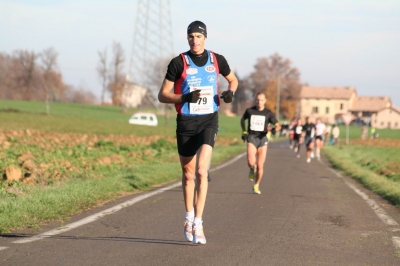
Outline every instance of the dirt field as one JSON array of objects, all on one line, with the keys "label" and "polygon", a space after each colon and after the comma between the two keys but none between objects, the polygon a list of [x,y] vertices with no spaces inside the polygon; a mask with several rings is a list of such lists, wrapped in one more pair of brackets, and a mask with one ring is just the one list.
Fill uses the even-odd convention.
[{"label": "dirt field", "polygon": [[382,139],[378,138],[376,139],[372,139],[364,140],[358,139],[360,140],[350,140],[350,144],[357,145],[369,146],[382,147],[388,147],[393,148],[397,147],[400,148],[400,139]]},{"label": "dirt field", "polygon": [[[84,145],[90,148],[95,146],[99,141],[110,142],[117,146],[124,145],[131,145],[144,144],[148,145],[160,139],[164,139],[171,142],[176,142],[174,137],[157,136],[141,137],[133,135],[125,136],[127,135],[107,135],[85,134],[72,134],[52,133],[48,133],[32,130],[27,130],[23,131],[0,131],[0,144],[4,150],[13,146],[20,145],[35,144],[40,148],[50,150],[55,148],[70,147],[80,145]],[[218,138],[216,145],[220,145],[222,146],[234,144],[238,142],[238,138],[230,139]]]}]

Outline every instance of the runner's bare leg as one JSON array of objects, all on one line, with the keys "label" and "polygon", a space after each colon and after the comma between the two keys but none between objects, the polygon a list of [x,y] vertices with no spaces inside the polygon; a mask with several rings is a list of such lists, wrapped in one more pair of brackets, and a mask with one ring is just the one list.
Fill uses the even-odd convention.
[{"label": "runner's bare leg", "polygon": [[195,195],[194,190],[195,192],[195,182],[196,160],[196,156],[190,157],[186,157],[180,156],[179,155],[182,168],[182,185],[185,204],[186,212],[189,212],[193,210],[195,201],[194,199]]},{"label": "runner's bare leg", "polygon": [[200,149],[199,154],[197,159],[196,180],[196,191],[195,214],[195,218],[202,218],[202,216],[204,209],[208,188],[208,169],[210,162],[212,154],[213,148],[207,144],[203,144]]},{"label": "runner's bare leg", "polygon": [[258,185],[259,185],[263,176],[264,166],[267,154],[267,150],[268,146],[266,145],[257,149],[257,175],[255,184]]},{"label": "runner's bare leg", "polygon": [[251,168],[255,166],[256,166],[256,162],[257,160],[256,156],[257,152],[257,148],[251,143],[247,143],[247,152],[248,166]]}]

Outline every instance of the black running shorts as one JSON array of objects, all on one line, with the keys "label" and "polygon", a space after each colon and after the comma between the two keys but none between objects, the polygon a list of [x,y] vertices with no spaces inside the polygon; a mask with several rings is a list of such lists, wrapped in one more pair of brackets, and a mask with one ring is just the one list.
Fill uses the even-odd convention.
[{"label": "black running shorts", "polygon": [[186,157],[191,157],[195,155],[197,151],[203,144],[207,144],[214,148],[214,146],[218,129],[218,112],[213,112],[215,113],[205,115],[197,116],[189,116],[177,115],[177,127],[176,131],[178,151],[179,155]]},{"label": "black running shorts", "polygon": [[268,145],[268,138],[264,135],[263,134],[257,135],[253,134],[249,134],[247,139],[248,143],[252,143],[256,148],[259,148]]},{"label": "black running shorts", "polygon": [[307,147],[313,142],[313,138],[311,137],[306,136],[305,139],[305,146]]},{"label": "black running shorts", "polygon": [[315,137],[316,141],[318,139],[322,141],[324,140],[324,139],[323,135],[316,135]]}]

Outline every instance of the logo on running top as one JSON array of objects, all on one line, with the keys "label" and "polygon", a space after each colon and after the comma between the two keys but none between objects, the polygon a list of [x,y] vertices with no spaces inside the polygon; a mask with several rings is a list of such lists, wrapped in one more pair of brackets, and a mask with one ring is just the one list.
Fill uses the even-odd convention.
[{"label": "logo on running top", "polygon": [[215,77],[213,76],[208,76],[207,79],[210,83],[213,83],[215,81]]},{"label": "logo on running top", "polygon": [[206,71],[212,73],[210,72],[215,72],[215,70],[216,70],[214,66],[207,66],[205,69]]},{"label": "logo on running top", "polygon": [[198,73],[198,69],[196,68],[190,68],[186,69],[186,74],[189,75],[193,75]]}]

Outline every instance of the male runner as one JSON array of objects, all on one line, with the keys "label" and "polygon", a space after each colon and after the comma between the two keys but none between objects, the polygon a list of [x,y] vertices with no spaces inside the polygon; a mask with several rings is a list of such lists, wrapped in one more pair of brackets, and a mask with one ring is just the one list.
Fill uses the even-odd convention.
[{"label": "male runner", "polygon": [[167,72],[158,96],[159,101],[163,103],[174,103],[177,113],[177,127],[176,131],[178,151],[182,170],[182,185],[186,212],[185,214],[184,235],[186,240],[195,243],[206,244],[203,228],[202,219],[208,187],[208,168],[216,138],[218,127],[218,111],[220,103],[220,98],[218,94],[218,74],[222,74],[229,83],[228,90],[224,91],[221,96],[225,102],[230,103],[239,83],[224,57],[204,48],[207,35],[207,29],[205,23],[198,21],[194,21],[187,27],[187,38],[190,50],[172,59],[168,66]]},{"label": "male runner", "polygon": [[294,136],[295,135],[294,130],[294,126],[296,125],[297,121],[297,119],[295,118],[293,118],[289,126],[289,145],[290,149],[293,149],[295,145]]},{"label": "male runner", "polygon": [[316,129],[315,124],[312,123],[310,117],[306,117],[306,122],[303,126],[303,133],[305,145],[307,149],[307,153],[306,151],[307,157],[307,163],[310,163],[311,159],[311,154],[313,150],[314,142],[315,131]]},{"label": "male runner", "polygon": [[302,120],[299,118],[298,118],[296,123],[293,127],[294,134],[293,138],[294,144],[294,152],[298,153],[296,155],[297,158],[300,158],[300,150],[303,139],[302,135],[303,129]]},{"label": "male runner", "polygon": [[[265,106],[267,100],[265,94],[261,93],[257,93],[256,98],[256,105],[246,110],[241,120],[241,127],[243,132],[242,137],[243,141],[247,141],[247,152],[248,166],[250,167],[249,178],[252,182],[256,175],[256,180],[253,189],[253,193],[257,194],[261,194],[259,187],[263,174],[263,169],[267,154],[268,137],[266,137],[268,130],[267,128],[270,123],[276,126],[273,130],[279,131],[281,127],[276,118],[274,113],[267,109]],[[245,129],[245,120],[249,119],[247,132]]]},{"label": "male runner", "polygon": [[320,158],[320,150],[322,149],[324,141],[324,137],[326,132],[326,127],[324,123],[323,124],[320,118],[318,118],[315,125],[316,129],[315,136],[316,156],[317,160],[321,159]]}]

